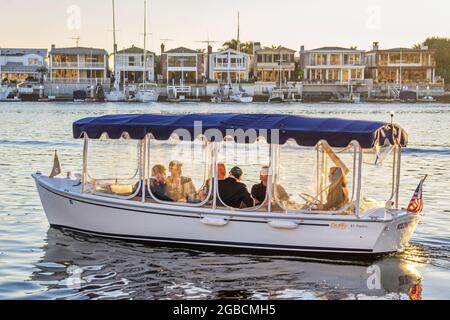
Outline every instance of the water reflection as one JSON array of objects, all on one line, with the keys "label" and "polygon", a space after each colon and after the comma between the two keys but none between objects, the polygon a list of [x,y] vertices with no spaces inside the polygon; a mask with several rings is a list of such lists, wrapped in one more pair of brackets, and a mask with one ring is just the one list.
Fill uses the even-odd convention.
[{"label": "water reflection", "polygon": [[[419,262],[409,261],[399,257],[388,257],[369,263],[350,261],[327,261],[309,258],[289,257],[258,256],[242,254],[232,255],[222,253],[197,251],[185,249],[165,248],[86,236],[66,230],[50,228],[47,234],[47,243],[43,248],[44,256],[35,266],[39,269],[32,274],[31,281],[43,287],[42,291],[31,296],[31,298],[70,299],[225,299],[229,298],[250,299],[359,299],[372,298],[395,299],[421,299],[421,277],[416,268]],[[421,251],[417,246],[411,249]]]}]

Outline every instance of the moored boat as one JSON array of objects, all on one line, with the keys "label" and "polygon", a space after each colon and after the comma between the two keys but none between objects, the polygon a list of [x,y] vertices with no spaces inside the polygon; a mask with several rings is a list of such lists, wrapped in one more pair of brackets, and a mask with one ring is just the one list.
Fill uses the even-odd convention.
[{"label": "moored boat", "polygon": [[[51,178],[38,173],[33,175],[50,225],[99,236],[170,244],[266,250],[294,253],[306,252],[336,254],[374,255],[401,251],[405,248],[421,218],[421,214],[403,209],[399,205],[401,149],[407,145],[408,139],[406,132],[398,125],[380,122],[317,118],[287,115],[247,114],[220,114],[148,115],[115,115],[83,119],[73,123],[73,137],[84,139],[83,169],[81,179]],[[175,134],[183,137],[183,141],[196,141],[200,138],[206,149],[205,170],[208,174],[204,184],[210,186],[202,199],[187,198],[183,201],[165,201],[157,198],[148,183],[154,178],[150,169],[153,164],[154,151],[152,141],[166,141]],[[220,145],[228,140],[250,145],[265,137],[269,150],[269,179],[264,201],[257,206],[242,209],[229,206],[220,197],[218,171]],[[280,169],[285,154],[282,147],[293,141],[299,146],[312,152],[316,167],[314,195],[300,194],[304,202],[293,204],[285,201],[274,191],[282,181]],[[111,141],[123,140],[137,143],[137,168],[133,178],[124,179],[117,176],[100,179],[95,178],[90,170],[90,145],[99,139],[104,142],[107,137]],[[393,155],[392,171],[388,200],[381,203],[362,198],[363,167],[368,154],[374,153],[379,160],[384,156],[379,150],[389,147]],[[331,192],[325,180],[332,164],[350,177],[351,191],[346,202],[336,208],[326,208],[327,193]],[[288,147],[298,164],[291,169],[295,172],[302,166],[307,166],[302,154]],[[348,169],[341,154],[346,151],[353,167]],[[124,161],[128,155],[115,154],[117,161]]]}]

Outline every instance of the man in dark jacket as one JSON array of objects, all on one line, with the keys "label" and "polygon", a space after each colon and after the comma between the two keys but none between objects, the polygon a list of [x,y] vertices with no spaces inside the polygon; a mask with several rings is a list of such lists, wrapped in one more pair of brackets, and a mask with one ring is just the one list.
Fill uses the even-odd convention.
[{"label": "man in dark jacket", "polygon": [[230,174],[228,178],[219,182],[219,196],[223,203],[230,207],[237,208],[241,208],[243,203],[246,207],[253,207],[256,205],[255,201],[251,196],[247,189],[246,185],[240,182],[243,174],[243,170],[238,167],[234,167],[230,172]]}]

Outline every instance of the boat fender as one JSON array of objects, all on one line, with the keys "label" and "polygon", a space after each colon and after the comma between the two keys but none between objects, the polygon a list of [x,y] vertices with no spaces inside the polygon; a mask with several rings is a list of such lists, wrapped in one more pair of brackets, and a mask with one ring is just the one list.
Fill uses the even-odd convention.
[{"label": "boat fender", "polygon": [[269,224],[272,228],[279,229],[285,229],[290,230],[297,229],[299,226],[299,224],[293,221],[281,220],[272,220],[268,222],[270,223]]},{"label": "boat fender", "polygon": [[210,217],[205,217],[201,219],[201,222],[206,225],[218,227],[222,227],[227,225],[228,224],[228,220],[222,218]]}]

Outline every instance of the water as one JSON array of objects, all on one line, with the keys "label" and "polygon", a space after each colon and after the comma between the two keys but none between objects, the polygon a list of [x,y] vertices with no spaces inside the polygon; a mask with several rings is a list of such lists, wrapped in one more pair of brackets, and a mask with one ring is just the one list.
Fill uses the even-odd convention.
[{"label": "water", "polygon": [[[450,169],[450,106],[437,104],[391,105],[338,105],[302,104],[280,105],[255,104],[245,107],[247,112],[272,112],[388,121],[388,111],[395,110],[397,120],[410,134],[410,148],[404,151],[402,181],[402,203],[407,203],[422,173],[429,173],[424,193],[426,208],[425,216],[405,253],[370,262],[222,253],[160,247],[102,239],[49,228],[30,174],[38,170],[46,173],[51,171],[53,151],[58,148],[65,171],[80,172],[82,143],[72,139],[71,123],[83,117],[115,113],[170,112],[239,112],[243,110],[240,105],[186,104],[182,105],[158,104],[145,106],[136,104],[14,103],[1,103],[0,111],[0,299],[162,299],[185,298],[191,299],[232,298],[263,299],[416,299],[450,299],[450,230]],[[380,273],[380,282],[374,281],[372,275]]]}]

